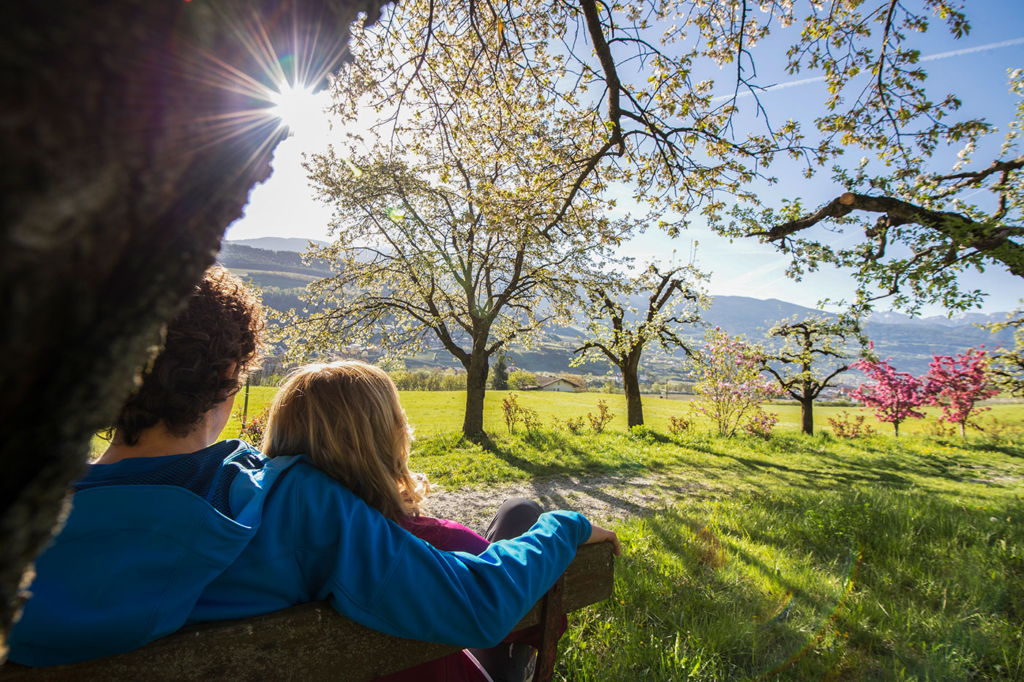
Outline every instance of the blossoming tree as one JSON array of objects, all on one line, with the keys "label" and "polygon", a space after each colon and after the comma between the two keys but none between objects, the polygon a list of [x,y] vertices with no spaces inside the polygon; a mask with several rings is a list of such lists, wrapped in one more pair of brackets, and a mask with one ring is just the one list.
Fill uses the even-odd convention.
[{"label": "blossoming tree", "polygon": [[920,419],[925,416],[918,408],[924,403],[926,398],[921,381],[909,373],[896,371],[887,361],[873,362],[861,359],[853,363],[850,368],[859,369],[868,375],[872,381],[852,392],[851,396],[873,409],[876,417],[879,421],[893,423],[897,438],[899,435],[899,425],[908,418]]},{"label": "blossoming tree", "polygon": [[627,405],[627,423],[629,428],[643,424],[643,409],[638,376],[641,357],[648,344],[658,344],[666,353],[680,347],[689,354],[689,345],[679,334],[680,326],[700,323],[700,311],[710,305],[709,299],[700,288],[700,283],[706,276],[692,265],[677,266],[665,271],[653,263],[634,277],[605,282],[596,279],[585,284],[588,323],[588,339],[573,352],[580,354],[573,364],[602,359],[606,360],[621,372]]},{"label": "blossoming tree", "polygon": [[720,435],[730,437],[750,419],[759,416],[759,405],[779,393],[781,389],[760,374],[764,353],[759,346],[750,344],[741,337],[733,337],[719,327],[706,330],[704,347],[692,356],[692,363],[698,380],[694,389],[700,399],[691,403],[691,408],[708,418],[715,424]]},{"label": "blossoming tree", "polygon": [[954,356],[934,356],[928,373],[925,378],[924,393],[927,403],[940,407],[943,413],[939,420],[959,425],[961,436],[965,436],[967,426],[970,422],[971,417],[990,408],[980,407],[978,403],[999,393],[999,389],[995,386],[989,373],[990,358],[985,350],[971,348],[964,353]]}]

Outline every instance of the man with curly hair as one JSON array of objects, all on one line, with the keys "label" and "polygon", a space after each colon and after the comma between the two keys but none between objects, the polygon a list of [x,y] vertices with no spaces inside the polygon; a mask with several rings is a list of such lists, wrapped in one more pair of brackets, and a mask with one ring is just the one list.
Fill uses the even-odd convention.
[{"label": "man with curly hair", "polygon": [[489,647],[501,641],[564,570],[583,543],[618,539],[574,512],[547,512],[521,537],[494,543],[479,556],[440,552],[388,520],[300,456],[268,459],[238,439],[216,442],[231,414],[235,394],[246,373],[258,366],[263,319],[259,303],[237,278],[218,266],[209,270],[183,312],[167,327],[165,346],[115,421],[111,446],[74,486],[74,507],[61,534],[38,560],[33,594],[11,636],[9,660],[29,666],[70,663],[128,651],[168,634],[188,623],[255,616],[313,600],[327,600],[340,612],[365,625],[396,636],[474,647]]}]

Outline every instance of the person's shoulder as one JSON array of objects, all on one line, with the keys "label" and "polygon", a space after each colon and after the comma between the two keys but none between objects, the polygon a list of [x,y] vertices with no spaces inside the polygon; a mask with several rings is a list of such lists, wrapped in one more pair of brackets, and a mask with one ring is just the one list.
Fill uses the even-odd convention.
[{"label": "person's shoulder", "polygon": [[338,493],[350,493],[346,487],[316,467],[304,456],[283,456],[269,459],[268,464],[273,467],[280,467],[285,470],[281,472],[279,485],[308,492],[323,490],[333,494]]},{"label": "person's shoulder", "polygon": [[275,485],[272,497],[280,503],[286,500],[293,504],[296,511],[307,511],[313,513],[320,513],[365,506],[364,502],[341,483],[317,468],[305,456],[271,458],[268,466],[282,468]]}]

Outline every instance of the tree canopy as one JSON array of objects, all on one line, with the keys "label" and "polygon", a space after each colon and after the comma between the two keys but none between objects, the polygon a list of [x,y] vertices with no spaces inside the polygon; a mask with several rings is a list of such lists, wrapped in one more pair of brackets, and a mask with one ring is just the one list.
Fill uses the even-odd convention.
[{"label": "tree canopy", "polygon": [[[552,129],[575,139],[570,154],[562,159],[565,185],[551,219],[574,203],[586,178],[599,177],[603,186],[619,182],[652,211],[647,220],[673,233],[700,219],[723,235],[769,241],[792,258],[790,274],[796,278],[827,263],[854,268],[857,305],[863,309],[882,297],[912,312],[927,302],[960,309],[978,303],[983,292],[960,289],[956,276],[966,269],[996,265],[1018,275],[1024,274],[1019,172],[1024,163],[1016,144],[1023,108],[995,158],[974,158],[980,140],[995,130],[990,122],[956,115],[962,103],[954,93],[935,98],[927,91],[919,38],[928,31],[945,31],[957,39],[969,34],[971,25],[961,6],[946,0],[720,1],[568,3],[533,0],[496,5],[462,1],[412,0],[402,3],[386,29],[388,39],[365,48],[386,64],[373,105],[389,117],[395,140],[417,134],[404,123],[431,107],[459,116],[492,99],[501,101],[525,87],[553,106]],[[759,75],[758,65],[782,61],[790,74],[819,74],[827,83],[826,113],[809,124],[776,117],[759,97],[775,83]],[[806,209],[796,182],[784,207],[764,206],[756,187],[777,182],[774,172],[784,158],[787,177],[799,172],[808,177],[828,167],[845,192],[816,211]],[[937,159],[950,149],[962,151],[953,169],[936,168]],[[856,236],[851,246],[832,246],[836,230]],[[419,95],[443,82],[445,96],[426,101]],[[1011,73],[1011,89],[1020,94],[1023,76]],[[987,199],[970,201],[979,189]]]}]

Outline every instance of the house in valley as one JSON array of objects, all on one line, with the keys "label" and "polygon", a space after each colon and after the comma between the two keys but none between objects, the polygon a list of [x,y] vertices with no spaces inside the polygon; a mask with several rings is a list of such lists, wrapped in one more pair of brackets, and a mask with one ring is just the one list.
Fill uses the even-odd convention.
[{"label": "house in valley", "polygon": [[563,392],[580,392],[585,390],[585,385],[581,385],[578,380],[564,377],[558,377],[539,375],[537,377],[537,385],[535,390]]}]

